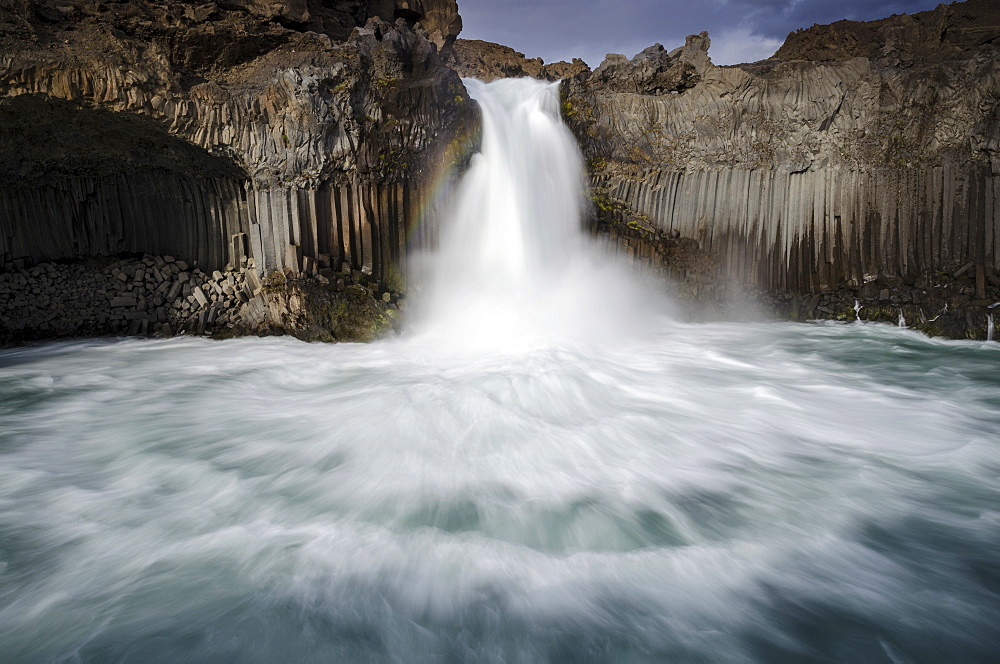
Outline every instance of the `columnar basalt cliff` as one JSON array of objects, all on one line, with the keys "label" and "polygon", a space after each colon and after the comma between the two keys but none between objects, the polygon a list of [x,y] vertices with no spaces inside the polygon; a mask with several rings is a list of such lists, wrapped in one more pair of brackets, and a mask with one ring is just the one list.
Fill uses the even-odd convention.
[{"label": "columnar basalt cliff", "polygon": [[475,123],[475,109],[456,74],[441,65],[440,50],[449,50],[461,26],[454,0],[388,0],[336,3],[332,9],[320,1],[198,3],[139,0],[120,2],[5,0],[0,3],[0,262],[9,269],[54,260],[126,253],[181,256],[207,271],[251,265],[262,277],[279,268],[296,274],[324,268],[361,270],[378,283],[399,287],[405,258],[406,228],[416,220],[428,178],[449,152],[451,142]]},{"label": "columnar basalt cliff", "polygon": [[[68,2],[55,7],[23,2],[21,11],[6,10],[0,85],[6,117],[2,148],[25,156],[5,169],[0,253],[8,262],[22,257],[39,260],[118,251],[176,252],[213,269],[251,254],[264,272],[281,267],[300,269],[302,257],[332,256],[388,277],[403,256],[399,231],[417,202],[420,177],[446,138],[469,119],[470,106],[455,74],[439,66],[436,46],[403,16],[390,24],[377,17],[351,29],[343,43],[333,39],[348,30],[340,22],[327,33],[298,31],[294,26],[332,20],[300,3],[266,3],[269,12],[246,11],[183,3],[132,2],[115,4]],[[21,123],[40,135],[68,134],[65,140],[27,141]],[[155,121],[144,132],[136,115]],[[22,113],[31,94],[36,113]]]},{"label": "columnar basalt cliff", "polygon": [[[564,110],[590,160],[595,188],[621,208],[618,212],[662,231],[697,240],[700,248],[716,257],[720,280],[772,295],[771,302],[787,315],[845,317],[857,297],[870,314],[896,322],[898,313],[928,319],[940,308],[962,309],[962,334],[984,335],[986,307],[999,299],[1000,176],[1000,9],[994,2],[971,0],[920,14],[864,23],[846,21],[793,33],[772,59],[748,65],[716,67],[709,62],[706,35],[689,37],[686,46],[669,53],[657,45],[631,59],[611,55],[596,71],[568,80]],[[946,281],[951,290],[928,293]]]}]

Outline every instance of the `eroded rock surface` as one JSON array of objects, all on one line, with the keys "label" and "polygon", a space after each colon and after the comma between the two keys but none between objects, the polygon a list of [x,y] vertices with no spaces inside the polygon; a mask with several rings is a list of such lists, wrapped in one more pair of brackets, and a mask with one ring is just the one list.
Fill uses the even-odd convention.
[{"label": "eroded rock surface", "polygon": [[711,43],[706,31],[700,34],[688,36],[684,46],[667,52],[661,44],[656,44],[642,51],[630,60],[621,54],[610,54],[588,80],[590,89],[651,95],[658,95],[681,92],[695,86],[702,78],[712,64],[707,52]]},{"label": "eroded rock surface", "polygon": [[996,36],[996,27],[1000,22],[1000,4],[989,0],[973,0],[939,6],[936,10],[910,15],[903,14],[876,21],[864,22],[843,20],[829,25],[818,25],[791,33],[775,55],[776,60],[787,61],[801,60],[819,62],[843,60],[858,57],[866,58],[881,67],[896,67],[925,66],[930,63],[966,59],[973,53],[980,52],[983,45],[994,43]]},{"label": "eroded rock surface", "polygon": [[[383,281],[399,280],[405,255],[405,230],[423,204],[424,182],[434,174],[453,137],[476,118],[458,76],[440,64],[438,49],[453,40],[460,25],[454,0],[379,2],[258,1],[211,3],[134,0],[119,2],[5,0],[0,6],[0,112],[2,149],[29,154],[24,163],[5,165],[0,190],[0,263],[53,260],[91,253],[174,251],[213,269],[252,255],[262,275],[279,268],[299,272],[305,257],[367,271]],[[26,95],[39,95],[38,130],[70,125],[81,130],[64,148],[51,143],[45,155],[21,139],[13,116]],[[95,130],[94,113],[108,112],[106,126],[125,126],[139,115],[158,125],[145,140],[140,134]],[[205,159],[180,159],[181,146],[162,139],[165,134],[196,149]],[[127,156],[144,150],[158,154],[157,158]],[[44,164],[60,164],[55,178]]]},{"label": "eroded rock surface", "polygon": [[480,40],[456,40],[454,50],[448,64],[463,77],[474,78],[488,82],[501,78],[513,78],[528,77],[553,81],[565,79],[584,72],[589,72],[589,68],[581,59],[574,59],[571,63],[561,62],[547,64],[540,58],[527,58],[524,54],[506,46]]},{"label": "eroded rock surface", "polygon": [[[950,274],[971,263],[963,278],[972,279],[972,290],[963,306],[986,306],[1000,263],[1000,181],[1000,22],[995,3],[973,0],[918,14],[869,23],[842,22],[795,33],[772,60],[730,67],[690,64],[691,79],[669,77],[672,56],[657,46],[630,60],[610,58],[591,76],[581,75],[567,83],[565,113],[588,156],[596,190],[623,202],[653,227],[697,240],[700,248],[718,257],[717,287],[702,291],[724,293],[726,282],[790,306],[828,293],[851,303],[867,282],[900,283],[899,298],[928,274]],[[688,54],[700,40],[688,38]]]}]

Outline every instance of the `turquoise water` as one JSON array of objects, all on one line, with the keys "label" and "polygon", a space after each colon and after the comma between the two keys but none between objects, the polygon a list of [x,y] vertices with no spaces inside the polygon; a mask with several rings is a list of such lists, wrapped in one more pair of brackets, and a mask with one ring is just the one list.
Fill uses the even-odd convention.
[{"label": "turquoise water", "polygon": [[0,351],[0,662],[348,661],[353,662],[984,662],[1000,660],[1000,344],[934,340],[892,327],[857,325],[734,324],[682,325],[665,321],[652,336],[615,345],[557,345],[512,353],[444,353],[415,340],[329,347],[279,339],[72,342]]}]

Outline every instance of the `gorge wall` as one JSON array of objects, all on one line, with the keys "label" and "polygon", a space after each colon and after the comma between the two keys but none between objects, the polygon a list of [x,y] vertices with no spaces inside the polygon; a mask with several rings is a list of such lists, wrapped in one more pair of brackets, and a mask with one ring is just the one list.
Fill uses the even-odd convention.
[{"label": "gorge wall", "polygon": [[121,2],[2,0],[0,14],[0,262],[9,267],[75,257],[124,253],[172,254],[185,257],[208,271],[251,264],[263,275],[278,268],[297,272],[317,266],[363,270],[382,282],[399,281],[404,267],[406,229],[417,217],[431,172],[476,116],[457,75],[440,64],[439,50],[449,50],[461,25],[454,0],[388,0],[327,3],[316,0],[211,3],[140,0]]},{"label": "gorge wall", "polygon": [[[689,37],[685,46],[669,53],[657,44],[631,59],[612,55],[595,71],[568,79],[564,111],[589,156],[594,186],[637,224],[697,241],[701,249],[716,257],[720,278],[739,288],[777,295],[796,310],[815,296],[850,290],[865,301],[864,285],[878,281],[877,293],[902,287],[919,290],[958,273],[971,281],[950,296],[927,306],[979,307],[977,326],[985,328],[985,307],[998,300],[1000,250],[1000,5],[983,0],[969,0],[919,14],[866,23],[844,21],[793,33],[771,60],[729,67],[711,65],[706,34]],[[894,294],[873,303],[904,305],[912,301]],[[853,300],[844,295],[837,311]],[[817,298],[805,314],[815,314]]]}]

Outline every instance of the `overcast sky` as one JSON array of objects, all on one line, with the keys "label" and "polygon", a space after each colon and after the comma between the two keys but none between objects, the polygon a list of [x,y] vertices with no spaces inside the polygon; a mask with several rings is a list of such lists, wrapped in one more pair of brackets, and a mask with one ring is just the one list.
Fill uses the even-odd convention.
[{"label": "overcast sky", "polygon": [[842,19],[865,20],[884,18],[896,13],[911,13],[932,9],[940,2],[936,0],[457,0],[464,23],[462,38],[487,40],[512,47],[530,57],[542,57],[547,63],[580,57],[595,69],[607,53],[623,53],[630,57],[649,45],[660,43],[670,50],[683,44],[686,35],[708,30],[712,41],[710,54],[715,64],[732,64],[760,60],[773,54],[789,32],[818,23],[825,24]]}]

